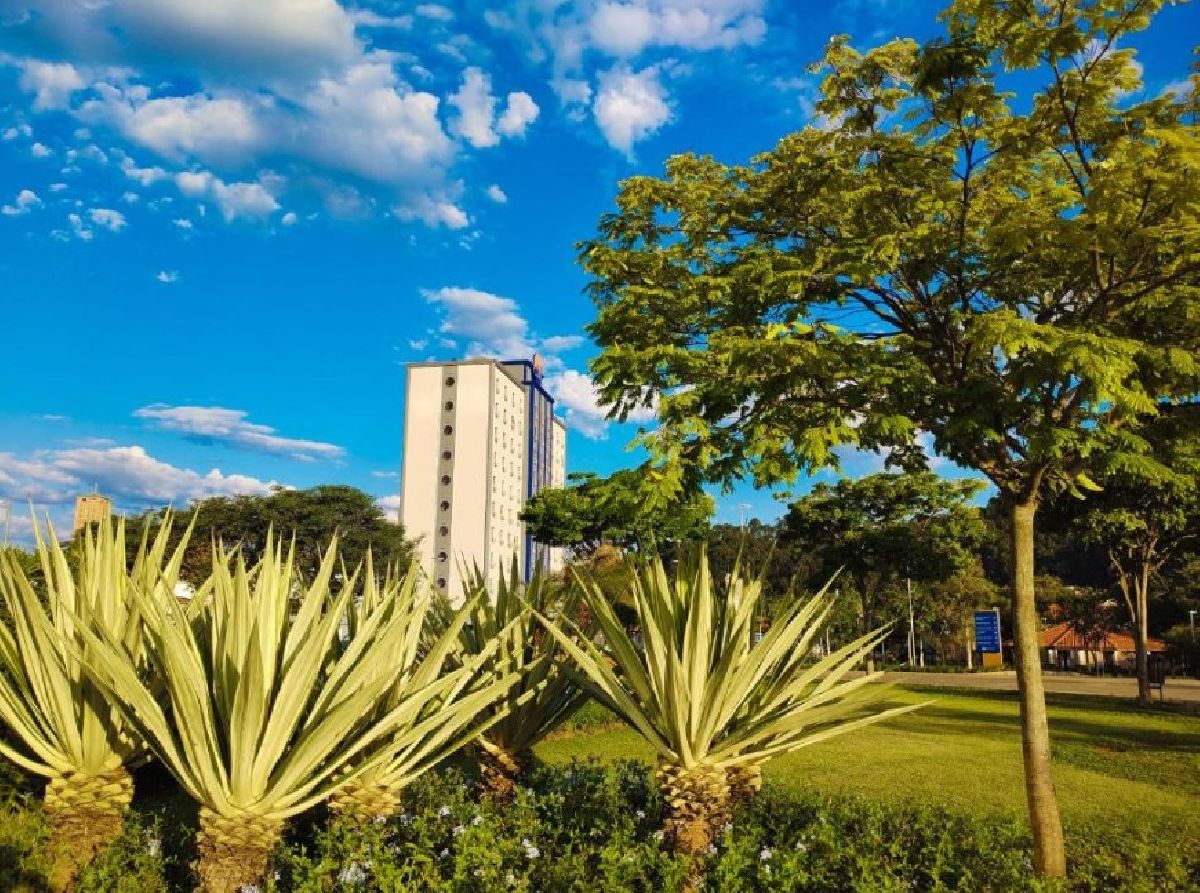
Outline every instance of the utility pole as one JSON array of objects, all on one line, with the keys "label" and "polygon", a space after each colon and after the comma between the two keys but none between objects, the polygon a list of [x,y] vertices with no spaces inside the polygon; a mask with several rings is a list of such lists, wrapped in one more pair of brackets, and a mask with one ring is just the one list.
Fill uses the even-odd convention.
[{"label": "utility pole", "polygon": [[3,499],[0,503],[0,513],[3,517],[3,545],[6,549],[9,545],[11,506],[10,502]]},{"label": "utility pole", "polygon": [[1191,640],[1194,645],[1196,642],[1196,633],[1195,618],[1197,613],[1197,609],[1190,609],[1189,611],[1191,635]]},{"label": "utility pole", "polygon": [[740,527],[744,532],[746,524],[746,511],[752,506],[748,503],[739,503],[740,513]]}]

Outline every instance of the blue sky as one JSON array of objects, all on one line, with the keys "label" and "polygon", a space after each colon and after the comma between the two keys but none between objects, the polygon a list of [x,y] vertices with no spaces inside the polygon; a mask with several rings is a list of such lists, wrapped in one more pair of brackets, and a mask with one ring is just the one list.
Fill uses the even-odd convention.
[{"label": "blue sky", "polygon": [[[521,0],[512,4],[278,0],[0,0],[0,338],[0,498],[14,501],[17,538],[29,533],[22,508],[30,500],[62,521],[76,494],[96,486],[128,510],[221,494],[340,481],[362,487],[393,509],[399,474],[404,362],[477,353],[548,356],[550,385],[569,426],[569,467],[604,472],[638,461],[625,449],[636,428],[606,423],[585,372],[593,349],[581,332],[593,314],[572,245],[593,234],[624,176],[660,172],[666,156],[688,150],[740,162],[808,122],[816,83],[805,70],[832,33],[849,33],[863,49],[894,36],[930,37],[940,3],[856,0],[817,3],[750,0]],[[1200,9],[1187,5],[1166,10],[1138,43],[1147,93],[1184,78],[1200,28]],[[721,499],[718,519],[736,521],[743,502],[764,519],[780,512],[770,494],[741,491]],[[858,456],[847,464],[851,474],[874,469],[879,458]]]}]

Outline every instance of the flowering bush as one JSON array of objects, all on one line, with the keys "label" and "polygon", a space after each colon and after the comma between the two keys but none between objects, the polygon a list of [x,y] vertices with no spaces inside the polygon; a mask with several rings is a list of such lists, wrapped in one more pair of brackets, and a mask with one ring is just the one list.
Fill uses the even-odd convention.
[{"label": "flowering bush", "polygon": [[[453,767],[429,774],[406,790],[402,813],[387,822],[368,826],[331,823],[321,810],[308,815],[277,851],[261,893],[352,891],[471,893],[475,891],[676,891],[686,874],[686,862],[669,855],[661,845],[662,804],[645,765],[625,763],[606,769],[592,762],[536,770],[508,807],[481,804],[475,781]],[[973,818],[929,807],[882,806],[863,799],[785,793],[768,787],[722,831],[706,862],[706,889],[715,893],[751,893],[755,891],[1024,891],[1041,889],[1031,875],[1029,835],[1017,818]],[[196,816],[160,774],[138,779],[139,790],[145,791],[119,841],[78,879],[79,893],[151,893],[191,889],[188,866],[195,853],[188,849]],[[1179,891],[1200,889],[1200,846],[1195,842],[1136,839],[1078,827],[1068,834],[1072,891]],[[44,831],[35,794],[0,794],[0,889],[41,889],[40,841]]]}]

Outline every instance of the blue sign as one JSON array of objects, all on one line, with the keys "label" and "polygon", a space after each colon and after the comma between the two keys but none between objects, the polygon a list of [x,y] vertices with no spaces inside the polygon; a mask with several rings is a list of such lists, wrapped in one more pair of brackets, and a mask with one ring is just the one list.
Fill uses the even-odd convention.
[{"label": "blue sign", "polygon": [[995,611],[974,611],[974,619],[976,650],[982,653],[1001,653],[1001,635],[999,613]]}]

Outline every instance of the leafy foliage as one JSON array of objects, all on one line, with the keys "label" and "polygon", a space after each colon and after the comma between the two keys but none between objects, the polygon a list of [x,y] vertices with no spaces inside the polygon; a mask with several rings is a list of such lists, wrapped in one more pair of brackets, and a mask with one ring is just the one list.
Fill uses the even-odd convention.
[{"label": "leafy foliage", "polygon": [[[405,538],[403,527],[388,520],[371,495],[345,485],[325,485],[303,490],[280,489],[266,495],[242,495],[204,499],[177,515],[185,525],[191,522],[197,533],[186,550],[181,576],[196,585],[209,575],[213,558],[212,545],[216,540],[230,547],[237,545],[248,564],[254,564],[267,554],[268,531],[275,530],[295,539],[294,564],[304,579],[314,579],[320,568],[328,542],[336,534],[342,559],[353,568],[363,561],[370,549],[380,570],[388,566],[407,567],[413,557],[413,543]],[[159,512],[148,512],[127,522],[131,533],[159,524]]]},{"label": "leafy foliage", "polygon": [[589,472],[570,474],[570,487],[544,489],[526,503],[519,516],[536,540],[550,545],[569,547],[584,555],[592,554],[602,543],[649,553],[673,543],[693,541],[704,537],[713,509],[713,499],[700,491],[672,500],[666,505],[649,497],[646,487],[646,472],[640,469],[617,471],[605,479]]}]

